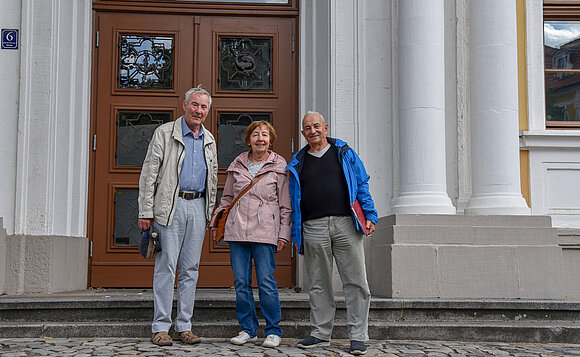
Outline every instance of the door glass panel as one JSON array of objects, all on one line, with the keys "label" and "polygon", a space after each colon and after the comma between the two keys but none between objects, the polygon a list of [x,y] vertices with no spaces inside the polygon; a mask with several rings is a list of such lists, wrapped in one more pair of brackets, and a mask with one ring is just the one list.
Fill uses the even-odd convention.
[{"label": "door glass panel", "polygon": [[120,111],[118,115],[118,124],[116,160],[117,166],[141,166],[146,155],[147,149],[152,137],[154,130],[160,125],[172,120],[172,113],[166,112],[152,112]]},{"label": "door glass panel", "polygon": [[121,34],[119,42],[119,64],[118,62],[119,73],[118,84],[119,88],[146,89],[173,89],[173,52],[174,40],[172,36],[139,35]]},{"label": "door glass panel", "polygon": [[244,132],[251,122],[256,121],[264,120],[271,123],[271,113],[219,113],[218,130],[218,165],[227,167],[241,153],[248,150],[248,148],[244,140]]},{"label": "door glass panel", "polygon": [[271,87],[272,77],[271,68],[272,38],[238,37],[220,37],[219,52],[219,90],[226,90],[251,91],[271,91]]},{"label": "door glass panel", "polygon": [[117,189],[115,193],[115,210],[114,245],[119,246],[138,245],[140,238],[140,230],[138,226],[138,189]]}]

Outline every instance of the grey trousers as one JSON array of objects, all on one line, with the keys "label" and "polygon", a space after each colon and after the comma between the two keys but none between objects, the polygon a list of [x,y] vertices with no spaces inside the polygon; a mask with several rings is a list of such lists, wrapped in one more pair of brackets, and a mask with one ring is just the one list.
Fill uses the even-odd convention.
[{"label": "grey trousers", "polygon": [[311,335],[320,339],[329,341],[332,333],[335,311],[335,300],[332,285],[333,257],[335,259],[340,277],[342,281],[347,311],[347,327],[349,340],[368,341],[368,318],[370,303],[370,291],[367,283],[363,242],[362,234],[355,229],[352,218],[348,216],[331,216],[309,220],[303,223],[302,229],[306,272],[310,281],[309,293],[311,312],[310,310]]},{"label": "grey trousers", "polygon": [[159,232],[162,251],[156,255],[153,286],[154,300],[154,317],[152,325],[152,332],[169,331],[172,324],[171,315],[172,310],[176,267],[178,275],[177,290],[177,311],[175,325],[175,330],[179,332],[191,330],[191,320],[193,313],[200,258],[205,234],[206,223],[205,206],[205,198],[189,200],[178,198],[173,221],[169,226],[165,227],[155,223],[155,227]]}]

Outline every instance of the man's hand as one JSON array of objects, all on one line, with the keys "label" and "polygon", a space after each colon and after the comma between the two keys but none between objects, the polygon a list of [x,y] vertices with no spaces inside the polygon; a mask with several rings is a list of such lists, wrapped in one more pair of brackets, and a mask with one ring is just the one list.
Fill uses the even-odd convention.
[{"label": "man's hand", "polygon": [[372,234],[375,230],[375,225],[372,221],[368,220],[366,222],[366,227],[369,232],[369,234],[368,235]]},{"label": "man's hand", "polygon": [[141,230],[144,231],[148,230],[153,220],[152,218],[140,218],[138,221],[138,225]]},{"label": "man's hand", "polygon": [[280,252],[281,251],[286,247],[287,243],[284,241],[280,239],[277,242],[277,246],[276,253]]}]

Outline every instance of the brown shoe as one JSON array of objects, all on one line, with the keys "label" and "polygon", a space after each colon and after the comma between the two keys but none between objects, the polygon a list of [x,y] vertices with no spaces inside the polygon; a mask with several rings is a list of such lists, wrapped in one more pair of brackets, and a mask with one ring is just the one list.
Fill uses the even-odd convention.
[{"label": "brown shoe", "polygon": [[201,342],[201,339],[190,331],[189,330],[187,331],[179,332],[175,331],[173,337],[175,340],[179,340],[187,344],[197,344]]},{"label": "brown shoe", "polygon": [[151,342],[159,346],[171,346],[173,342],[171,338],[167,332],[165,331],[160,331],[162,332],[153,333],[151,337]]}]

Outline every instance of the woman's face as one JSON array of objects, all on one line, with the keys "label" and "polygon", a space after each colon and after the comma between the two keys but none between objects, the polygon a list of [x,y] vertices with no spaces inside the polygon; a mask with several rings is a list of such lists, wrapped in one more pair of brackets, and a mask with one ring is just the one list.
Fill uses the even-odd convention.
[{"label": "woman's face", "polygon": [[268,151],[270,144],[270,134],[268,128],[264,126],[259,126],[253,130],[250,136],[250,144],[252,153],[256,154],[260,154]]}]

